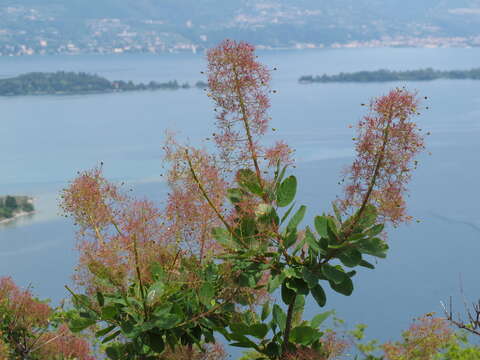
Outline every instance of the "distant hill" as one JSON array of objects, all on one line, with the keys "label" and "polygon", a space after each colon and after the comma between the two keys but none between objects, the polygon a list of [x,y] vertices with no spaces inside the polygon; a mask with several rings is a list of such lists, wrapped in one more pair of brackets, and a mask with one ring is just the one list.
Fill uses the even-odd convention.
[{"label": "distant hill", "polygon": [[226,37],[242,39],[267,47],[304,47],[342,45],[358,42],[365,45],[379,44],[402,45],[480,45],[480,0],[424,0],[420,1],[376,0],[203,0],[97,0],[93,2],[82,0],[1,0],[0,5],[0,54],[103,52],[153,52],[200,49],[211,46]]}]

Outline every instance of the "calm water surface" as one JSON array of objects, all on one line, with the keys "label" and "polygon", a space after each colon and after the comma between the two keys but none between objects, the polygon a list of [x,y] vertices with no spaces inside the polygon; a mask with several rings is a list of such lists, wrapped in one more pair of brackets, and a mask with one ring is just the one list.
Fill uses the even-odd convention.
[{"label": "calm water surface", "polygon": [[[440,311],[439,301],[458,295],[461,285],[472,300],[480,295],[480,285],[477,280],[477,259],[480,248],[480,139],[480,81],[446,81],[375,84],[325,84],[299,85],[296,80],[302,75],[387,68],[396,70],[429,67],[441,69],[465,69],[478,66],[480,49],[353,49],[333,50],[266,52],[260,54],[262,61],[279,70],[273,73],[275,93],[272,102],[273,126],[279,130],[267,142],[283,138],[295,147],[298,159],[297,170],[301,186],[300,198],[310,208],[310,218],[320,211],[327,210],[329,202],[340,192],[337,184],[341,170],[352,161],[352,131],[347,126],[359,120],[364,110],[360,104],[397,86],[405,85],[428,97],[426,104],[431,108],[423,113],[419,120],[423,128],[433,133],[427,141],[431,156],[424,155],[411,185],[410,212],[422,221],[390,232],[390,257],[378,263],[376,271],[362,271],[355,279],[356,290],[350,298],[331,294],[327,307],[336,309],[349,326],[362,322],[369,324],[369,335],[385,340],[396,337],[412,318],[431,311]],[[211,102],[200,89],[96,95],[0,98],[1,120],[0,162],[1,166],[0,193],[30,194],[37,198],[37,214],[0,227],[0,276],[9,275],[22,285],[32,284],[37,294],[57,301],[66,296],[63,285],[69,282],[76,259],[74,229],[69,221],[58,216],[57,202],[58,192],[80,170],[90,168],[103,161],[106,174],[110,179],[127,181],[137,194],[161,202],[166,191],[161,181],[161,143],[166,129],[179,130],[182,138],[197,144],[211,133],[213,121]],[[193,83],[201,79],[205,63],[201,55],[157,55],[0,58],[0,77],[7,77],[26,72],[66,70],[94,72],[111,79],[142,81],[175,79]],[[309,306],[306,316],[315,314],[317,307]]]}]

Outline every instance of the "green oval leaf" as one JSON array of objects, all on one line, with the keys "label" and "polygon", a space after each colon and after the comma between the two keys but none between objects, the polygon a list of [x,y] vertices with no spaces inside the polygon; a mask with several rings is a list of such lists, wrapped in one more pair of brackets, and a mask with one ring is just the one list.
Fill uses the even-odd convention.
[{"label": "green oval leaf", "polygon": [[321,286],[321,285],[318,284],[310,290],[314,298],[319,306],[322,307],[326,305],[326,296],[325,292]]},{"label": "green oval leaf", "polygon": [[384,229],[384,224],[377,224],[365,231],[365,235],[369,236],[367,237],[372,237],[376,236],[381,233]]},{"label": "green oval leaf", "polygon": [[71,331],[75,333],[80,332],[96,323],[96,320],[94,319],[85,318],[81,317],[76,317],[71,320],[70,321],[68,325]]},{"label": "green oval leaf", "polygon": [[311,323],[312,327],[317,328],[326,320],[329,319],[327,318],[336,312],[333,310],[332,310],[316,315],[311,321]]},{"label": "green oval leaf", "polygon": [[114,320],[118,313],[118,311],[116,307],[112,305],[104,307],[101,310],[101,316],[103,320]]},{"label": "green oval leaf", "polygon": [[318,339],[319,335],[318,331],[315,329],[309,326],[300,326],[293,328],[291,331],[290,337],[290,341],[296,344],[307,345],[311,344],[313,342]]},{"label": "green oval leaf", "polygon": [[154,326],[159,328],[162,329],[170,329],[172,328],[180,322],[180,320],[178,316],[174,314],[165,314],[159,318],[155,321]]},{"label": "green oval leaf", "polygon": [[199,291],[199,299],[201,303],[208,307],[212,306],[211,305],[211,301],[214,297],[215,293],[215,289],[213,285],[209,282],[205,282],[202,286]]},{"label": "green oval leaf", "polygon": [[302,205],[293,216],[290,220],[287,226],[287,231],[293,231],[297,229],[297,227],[303,219],[305,215],[306,211],[306,206]]},{"label": "green oval leaf", "polygon": [[267,325],[265,324],[258,323],[249,326],[249,335],[253,336],[259,339],[262,339],[267,335],[268,331],[269,330]]},{"label": "green oval leaf", "polygon": [[289,205],[294,199],[296,194],[297,188],[297,182],[296,178],[292,175],[287,178],[281,183],[277,192],[277,205],[280,207],[284,207]]},{"label": "green oval leaf", "polygon": [[98,303],[100,306],[100,307],[104,306],[105,301],[103,293],[99,291],[98,290],[96,294]]},{"label": "green oval leaf", "polygon": [[282,299],[285,304],[289,305],[294,301],[295,295],[295,291],[289,288],[286,283],[288,280],[287,278],[282,284],[281,289],[281,293]]},{"label": "green oval leaf", "polygon": [[163,337],[161,335],[150,332],[148,334],[148,346],[157,353],[160,354],[164,351],[165,347],[165,343]]},{"label": "green oval leaf", "polygon": [[362,255],[359,251],[355,249],[350,249],[352,250],[347,250],[343,252],[338,256],[341,262],[346,266],[350,267],[354,267],[360,265],[362,261]]},{"label": "green oval leaf", "polygon": [[165,284],[162,282],[156,282],[149,288],[147,294],[146,301],[148,305],[152,305],[156,303],[160,298],[163,294],[165,289]]},{"label": "green oval leaf", "polygon": [[320,236],[324,238],[328,238],[328,221],[326,216],[316,216],[314,222],[315,228],[317,232]]},{"label": "green oval leaf", "polygon": [[286,320],[286,315],[279,305],[275,304],[273,307],[273,320],[276,325],[283,331],[285,330]]},{"label": "green oval leaf", "polygon": [[270,316],[271,309],[270,305],[267,301],[263,306],[262,308],[261,319],[263,321],[268,318],[269,314]]},{"label": "green oval leaf", "polygon": [[330,281],[330,285],[333,290],[341,294],[346,296],[350,296],[352,294],[353,290],[353,284],[352,280],[348,277],[342,282],[343,283],[337,284],[332,281]]},{"label": "green oval leaf", "polygon": [[322,274],[329,280],[337,284],[339,284],[343,282],[348,276],[342,271],[336,267],[331,266],[328,264],[323,264],[321,268]]},{"label": "green oval leaf", "polygon": [[386,257],[386,253],[389,248],[388,244],[383,240],[379,238],[371,238],[373,239],[368,239],[364,240],[359,243],[358,250],[362,253],[368,254],[377,257],[381,258],[385,258]]},{"label": "green oval leaf", "polygon": [[294,278],[287,279],[286,282],[286,286],[291,289],[295,291],[298,294],[304,295],[308,295],[309,291],[309,288],[307,282],[300,278],[292,277]]},{"label": "green oval leaf", "polygon": [[258,179],[255,173],[250,169],[240,169],[237,173],[237,181],[239,185],[245,189],[249,190],[252,193],[256,195],[261,196],[263,195],[263,191],[258,181]]},{"label": "green oval leaf", "polygon": [[314,235],[311,231],[309,227],[307,227],[305,233],[305,237],[304,239],[305,241],[308,245],[310,249],[311,249],[317,254],[322,251],[321,250],[320,247]]},{"label": "green oval leaf", "polygon": [[371,269],[375,269],[375,266],[372,264],[364,260],[362,260],[359,265],[363,267],[365,267]]},{"label": "green oval leaf", "polygon": [[286,249],[290,248],[296,241],[297,239],[297,233],[295,230],[291,230],[293,231],[288,232],[286,236],[284,238],[284,242],[283,242]]}]

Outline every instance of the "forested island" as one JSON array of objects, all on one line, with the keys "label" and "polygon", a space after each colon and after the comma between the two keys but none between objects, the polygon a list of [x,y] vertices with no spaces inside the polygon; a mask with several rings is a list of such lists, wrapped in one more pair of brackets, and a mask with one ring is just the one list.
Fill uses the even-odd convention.
[{"label": "forested island", "polygon": [[[192,88],[189,83],[180,83],[176,80],[165,82],[150,81],[149,83],[135,83],[131,81],[116,80],[112,81],[98,75],[81,72],[69,72],[59,71],[57,72],[35,72],[24,74],[11,78],[0,79],[0,96],[41,95],[67,95],[97,93],[125,92],[130,91],[155,90],[175,90]],[[200,81],[195,84],[195,87],[203,88],[207,85]]]},{"label": "forested island", "polygon": [[480,68],[475,68],[468,70],[453,70],[447,71],[437,70],[430,68],[425,69],[401,71],[394,71],[383,69],[375,71],[362,71],[350,73],[341,73],[333,75],[326,75],[328,74],[314,76],[310,75],[304,75],[299,78],[299,83],[320,83],[343,82],[378,82],[401,81],[429,81],[439,79],[465,79],[480,80]]},{"label": "forested island", "polygon": [[8,195],[6,196],[0,196],[0,222],[25,214],[31,213],[34,211],[33,198],[26,196],[12,196]]}]

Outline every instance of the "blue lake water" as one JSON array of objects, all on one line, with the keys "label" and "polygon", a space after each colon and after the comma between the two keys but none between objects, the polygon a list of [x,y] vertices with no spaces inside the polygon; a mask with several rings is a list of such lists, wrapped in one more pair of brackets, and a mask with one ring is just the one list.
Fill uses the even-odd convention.
[{"label": "blue lake water", "polygon": [[[335,308],[348,327],[363,321],[369,325],[368,335],[384,340],[396,337],[412,318],[431,311],[441,311],[439,302],[455,295],[461,310],[459,290],[462,285],[466,296],[473,300],[480,295],[477,273],[480,248],[480,81],[447,81],[396,83],[299,85],[296,81],[300,75],[330,73],[386,68],[399,70],[429,67],[441,69],[466,69],[478,66],[480,49],[339,49],[330,50],[260,52],[261,61],[279,69],[273,72],[273,86],[278,92],[272,98],[272,126],[279,130],[266,138],[267,143],[279,138],[287,140],[296,150],[301,200],[308,205],[310,218],[320,211],[327,210],[330,202],[340,190],[337,184],[341,170],[352,161],[352,130],[347,127],[359,120],[365,109],[359,105],[395,86],[406,86],[429,98],[419,120],[422,127],[433,133],[428,139],[428,149],[433,155],[423,155],[410,187],[409,212],[421,221],[392,231],[389,240],[391,248],[388,259],[379,262],[376,270],[361,272],[355,279],[356,290],[350,298],[330,293],[327,308]],[[34,215],[0,227],[0,276],[8,275],[24,286],[31,284],[39,296],[58,300],[66,296],[63,286],[69,282],[76,259],[74,229],[70,221],[60,217],[57,207],[58,192],[80,170],[90,168],[103,161],[106,175],[112,179],[127,182],[139,196],[146,196],[160,202],[166,192],[161,180],[161,147],[165,129],[181,131],[181,137],[196,144],[211,133],[214,119],[210,101],[200,89],[186,90],[76,96],[55,96],[0,98],[0,193],[28,194],[36,197],[38,212]],[[93,72],[111,79],[142,81],[165,81],[174,79],[193,83],[202,78],[205,62],[202,55],[174,54],[159,56],[142,55],[0,58],[0,77],[6,77],[26,72],[66,70]],[[306,316],[315,314],[319,309],[309,305]]]}]

